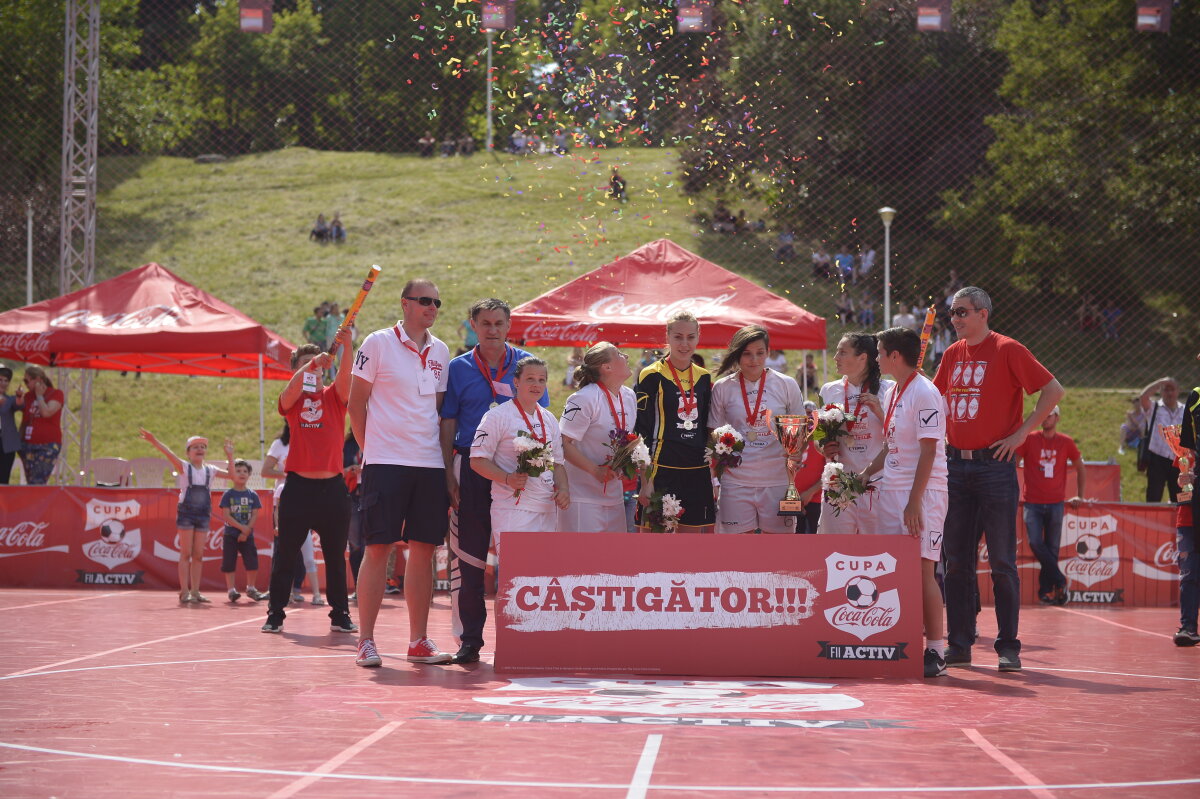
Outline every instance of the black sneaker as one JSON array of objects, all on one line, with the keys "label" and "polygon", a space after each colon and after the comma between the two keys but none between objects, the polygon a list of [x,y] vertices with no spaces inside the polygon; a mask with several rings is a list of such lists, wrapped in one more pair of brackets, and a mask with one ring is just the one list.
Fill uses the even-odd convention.
[{"label": "black sneaker", "polygon": [[947,674],[945,658],[938,654],[936,650],[931,648],[925,650],[924,657],[924,678],[931,678],[943,676]]},{"label": "black sneaker", "polygon": [[944,661],[947,666],[970,666],[972,662],[972,656],[970,650],[964,650],[954,646],[950,646],[946,650]]},{"label": "black sneaker", "polygon": [[268,617],[266,623],[262,626],[261,631],[264,633],[282,633],[283,619],[279,618]]},{"label": "black sneaker", "polygon": [[1188,647],[1195,646],[1200,643],[1200,637],[1196,630],[1189,630],[1182,626],[1174,635],[1173,641],[1176,646],[1183,647]]},{"label": "black sneaker", "polygon": [[998,663],[998,670],[1001,672],[1019,672],[1023,669],[1018,653],[1000,653]]},{"label": "black sneaker", "polygon": [[463,644],[455,655],[451,663],[460,664],[474,663],[480,661],[480,647],[470,644]]},{"label": "black sneaker", "polygon": [[1070,593],[1065,586],[1057,586],[1052,599],[1054,605],[1063,606],[1067,604],[1070,597]]},{"label": "black sneaker", "polygon": [[354,623],[348,615],[335,618],[331,618],[330,631],[352,633],[359,630],[358,626]]},{"label": "black sneaker", "polygon": [[1042,594],[1038,597],[1040,604],[1045,605],[1051,605],[1055,603],[1053,596],[1049,594]]}]

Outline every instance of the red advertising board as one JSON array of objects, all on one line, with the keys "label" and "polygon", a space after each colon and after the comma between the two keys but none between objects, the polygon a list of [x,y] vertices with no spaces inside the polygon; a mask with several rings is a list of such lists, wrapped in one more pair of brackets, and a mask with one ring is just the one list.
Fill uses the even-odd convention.
[{"label": "red advertising board", "polygon": [[[1058,563],[1067,580],[1071,604],[1162,607],[1177,605],[1179,576],[1176,561],[1175,507],[1169,505],[1108,503],[1096,502],[1065,508]],[[1018,512],[1018,568],[1021,579],[1021,596],[1023,604],[1036,604],[1039,565],[1030,548],[1023,518],[1023,503]],[[981,542],[979,567],[981,596],[984,602],[991,602],[992,593],[986,544]]]},{"label": "red advertising board", "polygon": [[921,676],[923,648],[918,542],[906,536],[761,536],[522,533],[504,533],[497,610],[496,671],[572,671],[737,676]]},{"label": "red advertising board", "polygon": [[[12,587],[64,587],[84,585],[178,589],[179,548],[175,519],[179,491],[167,489],[123,489],[72,487],[28,486],[0,488],[0,585]],[[224,590],[224,580],[219,570],[222,553],[223,522],[214,514],[204,550],[203,588]],[[272,491],[257,491],[263,506],[253,529],[260,556],[260,572],[269,573],[272,536],[271,519]],[[222,492],[213,491],[213,508],[217,510]]]}]

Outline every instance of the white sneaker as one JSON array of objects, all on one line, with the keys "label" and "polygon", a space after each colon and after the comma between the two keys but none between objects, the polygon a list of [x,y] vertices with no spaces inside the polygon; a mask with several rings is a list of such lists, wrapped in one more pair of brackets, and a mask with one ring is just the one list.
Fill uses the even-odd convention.
[{"label": "white sneaker", "polygon": [[235,588],[230,588],[227,593],[229,601],[233,602],[239,599],[241,595]]}]

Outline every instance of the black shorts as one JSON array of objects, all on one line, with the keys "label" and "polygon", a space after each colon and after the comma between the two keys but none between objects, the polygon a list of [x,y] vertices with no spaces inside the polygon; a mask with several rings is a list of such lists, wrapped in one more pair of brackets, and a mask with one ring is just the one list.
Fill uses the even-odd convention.
[{"label": "black shorts", "polygon": [[238,542],[239,531],[229,532],[228,527],[223,536],[223,548],[221,572],[226,573],[233,573],[236,568],[237,554],[241,553],[244,566],[247,571],[255,571],[259,568],[258,559],[258,554],[253,534],[247,537],[245,541]]},{"label": "black shorts", "polygon": [[402,541],[413,541],[437,545],[444,543],[448,525],[449,499],[447,492],[444,468],[417,467],[386,464],[368,464],[362,469],[362,523],[363,539],[367,545],[390,544]]},{"label": "black shorts", "polygon": [[663,467],[658,469],[654,477],[654,492],[660,494],[673,494],[684,508],[679,523],[688,526],[706,526],[715,524],[715,511],[711,473],[708,468],[676,469]]}]

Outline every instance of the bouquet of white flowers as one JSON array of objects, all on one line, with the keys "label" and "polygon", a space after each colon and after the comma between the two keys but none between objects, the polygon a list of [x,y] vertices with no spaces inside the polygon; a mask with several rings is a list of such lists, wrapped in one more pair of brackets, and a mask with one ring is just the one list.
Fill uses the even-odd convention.
[{"label": "bouquet of white flowers", "polygon": [[[519,430],[513,442],[518,464],[516,471],[531,477],[536,477],[553,468],[553,446],[549,441],[543,442],[534,437],[528,432],[524,430]],[[519,505],[521,490],[516,490],[513,494]]]},{"label": "bouquet of white flowers", "polygon": [[841,408],[834,404],[829,404],[824,409],[813,412],[815,424],[812,436],[814,441],[831,443],[836,442],[837,437],[850,435],[849,427],[855,420]]},{"label": "bouquet of white flowers", "polygon": [[859,497],[875,489],[871,483],[862,479],[858,474],[845,468],[844,464],[834,461],[826,463],[822,475],[822,489],[824,493],[824,499],[833,507],[835,517],[856,502]]},{"label": "bouquet of white flowers", "polygon": [[608,447],[611,453],[605,464],[614,472],[626,479],[631,479],[637,476],[639,471],[650,464],[650,453],[643,439],[640,435],[618,428],[610,431]]},{"label": "bouquet of white flowers", "polygon": [[656,493],[652,495],[649,507],[646,511],[646,519],[651,532],[660,533],[674,533],[684,509],[682,505],[673,494],[662,494]]},{"label": "bouquet of white flowers", "polygon": [[715,475],[719,479],[727,468],[736,467],[741,464],[742,458],[740,454],[745,449],[745,438],[730,425],[724,425],[712,431],[705,452],[705,462],[711,466]]}]

